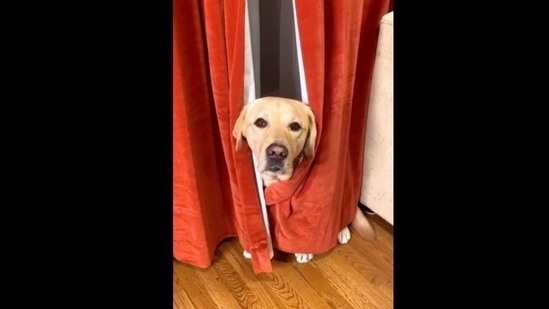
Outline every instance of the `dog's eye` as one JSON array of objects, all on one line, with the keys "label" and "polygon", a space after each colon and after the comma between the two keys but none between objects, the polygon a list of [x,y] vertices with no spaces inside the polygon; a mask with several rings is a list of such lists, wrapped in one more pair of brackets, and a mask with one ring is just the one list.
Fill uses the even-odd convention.
[{"label": "dog's eye", "polygon": [[266,120],[265,120],[262,118],[258,118],[254,123],[254,125],[260,128],[264,128],[267,124]]},{"label": "dog's eye", "polygon": [[298,131],[302,128],[301,127],[297,122],[294,122],[289,125],[291,126],[289,126],[292,131]]}]

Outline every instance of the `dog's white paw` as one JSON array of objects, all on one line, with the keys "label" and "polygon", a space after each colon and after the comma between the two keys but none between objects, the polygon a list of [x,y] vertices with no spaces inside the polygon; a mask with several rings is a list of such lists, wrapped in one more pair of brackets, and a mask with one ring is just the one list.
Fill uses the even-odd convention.
[{"label": "dog's white paw", "polygon": [[243,252],[243,256],[247,259],[251,259],[251,253],[247,252],[249,251],[244,250]]},{"label": "dog's white paw", "polygon": [[338,238],[337,236],[338,242],[340,244],[347,244],[351,238],[351,235],[350,231],[348,227],[343,228],[338,234]]},{"label": "dog's white paw", "polygon": [[299,253],[295,253],[295,256],[298,263],[306,263],[313,259],[314,254]]}]

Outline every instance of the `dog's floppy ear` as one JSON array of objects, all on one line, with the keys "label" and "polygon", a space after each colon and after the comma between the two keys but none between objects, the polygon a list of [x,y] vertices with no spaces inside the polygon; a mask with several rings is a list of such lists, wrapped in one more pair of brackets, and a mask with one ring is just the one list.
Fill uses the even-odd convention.
[{"label": "dog's floppy ear", "polygon": [[314,157],[315,149],[315,145],[317,133],[317,129],[315,117],[310,107],[307,107],[307,113],[310,125],[307,140],[305,145],[304,152],[305,156],[312,159]]},{"label": "dog's floppy ear", "polygon": [[243,108],[241,112],[236,121],[235,125],[233,129],[232,134],[236,139],[236,150],[240,150],[242,142],[242,137],[245,137],[244,132],[246,122],[246,118],[247,112],[249,106],[247,103]]}]

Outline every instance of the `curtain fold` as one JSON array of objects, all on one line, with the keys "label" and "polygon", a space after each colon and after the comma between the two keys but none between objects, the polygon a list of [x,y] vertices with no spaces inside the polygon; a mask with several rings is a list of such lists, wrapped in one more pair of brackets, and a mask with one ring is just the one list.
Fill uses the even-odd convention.
[{"label": "curtain fold", "polygon": [[[226,162],[217,158],[221,146],[218,127],[209,86],[210,82],[206,52],[202,34],[202,20],[198,1],[175,1],[174,5],[173,54],[173,121],[174,209],[173,217],[174,233],[174,257],[179,260],[202,267],[210,266],[216,246],[222,239],[236,234],[236,229],[233,223],[234,215]],[[226,213],[223,218],[219,213]]]},{"label": "curtain fold", "polygon": [[317,2],[295,1],[309,102],[317,118],[318,131],[317,150],[314,160],[300,166],[290,181],[278,183],[266,189],[266,198],[269,205],[269,218],[273,231],[273,245],[278,249],[289,252],[323,253],[336,246],[338,232],[353,220],[357,209],[362,172],[363,147],[370,85],[381,17],[388,11],[390,0],[343,0]]},{"label": "curtain fold", "polygon": [[[235,142],[231,134],[235,121],[244,104],[244,42],[245,0],[173,0],[173,94],[174,130],[173,134],[174,178],[174,259],[201,267],[211,266],[216,247],[224,238],[236,236],[244,248],[251,253],[254,272],[272,272],[272,267],[269,258],[267,236],[261,213],[251,153],[245,144],[241,150],[235,152]],[[333,0],[329,1],[295,1],[309,103],[317,118],[318,135],[316,157],[312,160],[305,160],[296,170],[291,180],[268,187],[265,192],[274,247],[290,253],[321,253],[332,249],[337,244],[337,233],[354,219],[359,197],[365,127],[370,82],[381,16],[389,10],[389,0]]]},{"label": "curtain fold", "polygon": [[253,255],[252,261],[255,272],[272,272],[268,250],[267,237],[260,209],[250,152],[247,148],[236,153],[231,131],[243,105],[244,58],[244,10],[245,0],[219,1],[214,0],[196,1],[174,0],[174,7],[174,142],[174,257],[178,260],[202,267],[208,267],[212,262],[215,248],[226,237],[237,236],[243,247]]}]

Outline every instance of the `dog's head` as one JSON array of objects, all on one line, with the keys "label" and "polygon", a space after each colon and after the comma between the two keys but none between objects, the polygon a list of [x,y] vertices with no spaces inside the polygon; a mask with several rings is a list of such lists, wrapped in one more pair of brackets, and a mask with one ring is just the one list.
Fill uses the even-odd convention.
[{"label": "dog's head", "polygon": [[240,149],[242,142],[242,138],[246,138],[248,145],[257,158],[259,170],[263,176],[275,177],[279,180],[288,180],[292,175],[295,167],[303,155],[311,159],[314,155],[317,131],[314,114],[308,105],[299,101],[276,97],[264,97],[245,105],[238,118],[233,131],[233,135],[236,139],[236,150]]}]

